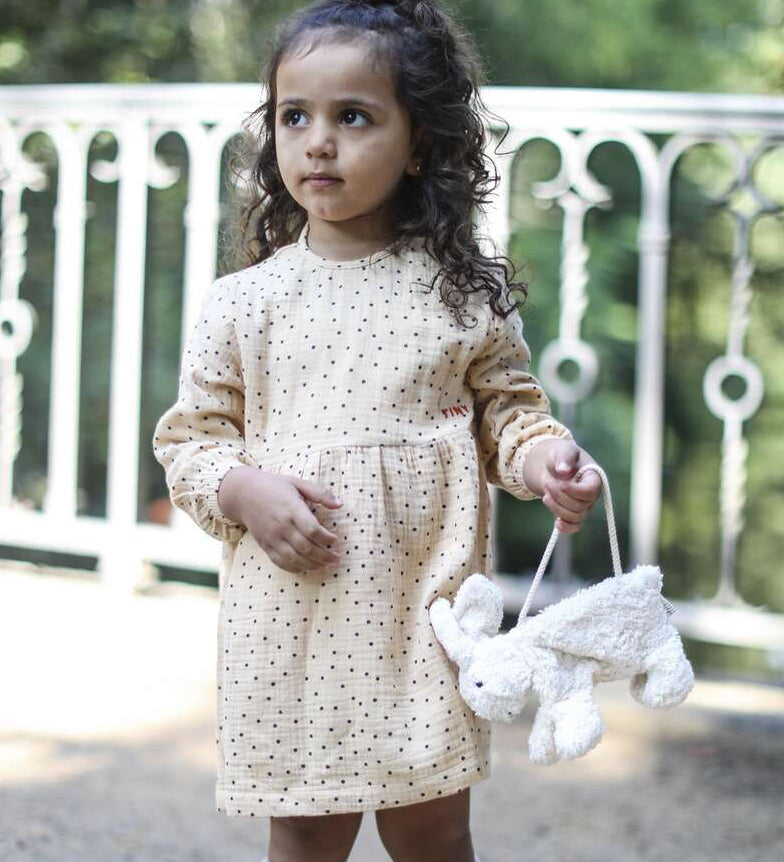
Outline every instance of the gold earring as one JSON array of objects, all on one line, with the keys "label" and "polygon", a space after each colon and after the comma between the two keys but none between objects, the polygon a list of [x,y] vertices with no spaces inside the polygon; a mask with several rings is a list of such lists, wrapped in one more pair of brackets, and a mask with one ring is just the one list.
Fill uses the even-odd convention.
[{"label": "gold earring", "polygon": [[421,175],[422,165],[420,161],[416,166],[415,170],[417,175]]}]

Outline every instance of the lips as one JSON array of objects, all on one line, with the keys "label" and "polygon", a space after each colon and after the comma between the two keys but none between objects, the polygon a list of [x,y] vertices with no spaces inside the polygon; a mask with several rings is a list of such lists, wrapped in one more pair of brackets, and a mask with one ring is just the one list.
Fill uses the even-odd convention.
[{"label": "lips", "polygon": [[342,180],[336,177],[322,175],[320,176],[317,175],[305,177],[305,181],[315,187],[325,187],[335,185],[342,181]]}]

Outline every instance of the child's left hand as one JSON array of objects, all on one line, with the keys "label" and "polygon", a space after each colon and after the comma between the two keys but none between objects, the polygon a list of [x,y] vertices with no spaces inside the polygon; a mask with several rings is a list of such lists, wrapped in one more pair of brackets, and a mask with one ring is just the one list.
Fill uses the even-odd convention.
[{"label": "child's left hand", "polygon": [[590,455],[573,442],[566,440],[551,439],[545,440],[533,447],[526,457],[524,467],[528,487],[542,497],[542,502],[557,518],[555,526],[563,533],[577,533],[581,528],[582,521],[602,491],[601,477],[593,471],[586,472],[579,482],[572,481],[572,477],[586,464],[597,463]]}]

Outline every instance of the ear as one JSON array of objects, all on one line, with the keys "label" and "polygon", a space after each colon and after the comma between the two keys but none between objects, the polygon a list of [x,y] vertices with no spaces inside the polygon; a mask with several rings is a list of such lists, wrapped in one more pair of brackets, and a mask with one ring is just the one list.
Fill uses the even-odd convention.
[{"label": "ear", "polygon": [[473,639],[492,636],[498,633],[503,617],[503,596],[498,586],[480,573],[473,573],[461,584],[454,599],[453,613],[461,629]]},{"label": "ear", "polygon": [[425,127],[421,125],[413,125],[411,129],[410,142],[410,153],[412,156],[421,155],[420,151],[425,137]]},{"label": "ear", "polygon": [[410,139],[409,157],[406,172],[414,176],[418,176],[416,169],[418,164],[421,164],[425,155],[423,146],[426,133],[425,127],[421,126],[412,127]]},{"label": "ear", "polygon": [[434,600],[429,609],[429,619],[434,632],[438,640],[451,660],[457,664],[463,670],[471,665],[477,641],[462,630],[447,599],[441,597]]},{"label": "ear", "polygon": [[449,657],[463,669],[470,666],[478,643],[497,633],[503,616],[503,601],[500,589],[480,573],[473,573],[459,587],[452,606],[446,598],[441,597],[432,602],[429,609],[430,621],[436,635]]}]

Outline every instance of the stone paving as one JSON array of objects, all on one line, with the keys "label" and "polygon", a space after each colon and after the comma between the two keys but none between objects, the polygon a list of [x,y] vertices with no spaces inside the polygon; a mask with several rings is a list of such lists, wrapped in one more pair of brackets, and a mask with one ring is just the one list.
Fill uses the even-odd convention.
[{"label": "stone paving", "polygon": [[[214,813],[214,692],[216,593],[210,589],[173,585],[123,600],[87,578],[65,577],[11,563],[0,571],[0,648],[3,655],[0,700],[0,862],[259,862],[265,855],[268,821],[226,817]],[[630,699],[625,682],[604,684],[596,690],[607,729],[600,745],[582,759],[545,767],[530,765],[527,753],[533,703],[514,724],[493,726],[493,776],[471,788],[471,821],[475,847],[484,862],[779,862],[784,858],[784,688],[700,677],[690,699],[673,710],[649,710]],[[367,813],[350,858],[352,862],[387,862],[388,858],[377,836],[373,815]]]}]

